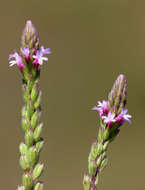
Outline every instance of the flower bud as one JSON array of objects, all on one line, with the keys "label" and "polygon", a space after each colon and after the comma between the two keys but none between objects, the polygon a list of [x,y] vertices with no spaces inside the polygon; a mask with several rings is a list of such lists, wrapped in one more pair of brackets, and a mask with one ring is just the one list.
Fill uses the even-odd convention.
[{"label": "flower bud", "polygon": [[41,101],[42,95],[42,91],[40,91],[36,101],[35,102],[34,106],[36,110],[37,109],[40,108]]},{"label": "flower bud", "polygon": [[25,48],[29,48],[31,57],[33,55],[34,55],[39,48],[39,40],[37,32],[34,26],[30,20],[29,19],[26,23],[22,36],[21,44],[21,48],[23,49]]},{"label": "flower bud", "polygon": [[102,161],[100,167],[100,173],[102,171],[107,164],[108,160],[106,156]]},{"label": "flower bud", "polygon": [[42,140],[36,143],[36,149],[39,154],[42,149],[44,144],[44,141]]},{"label": "flower bud", "polygon": [[37,151],[35,146],[31,147],[30,146],[28,153],[29,158],[31,166],[32,166],[36,163],[37,159]]},{"label": "flower bud", "polygon": [[35,129],[39,120],[40,112],[41,111],[37,110],[33,113],[31,120],[31,125],[32,129]]},{"label": "flower bud", "polygon": [[33,180],[37,179],[38,178],[39,178],[43,171],[44,165],[45,164],[37,164],[34,169],[33,172],[32,177],[33,175]]},{"label": "flower bud", "polygon": [[30,168],[30,163],[28,157],[25,155],[21,155],[20,160],[20,165],[23,170],[29,170]]},{"label": "flower bud", "polygon": [[27,173],[23,175],[23,185],[24,185],[26,189],[31,189],[33,185],[33,181],[31,175],[28,173]]},{"label": "flower bud", "polygon": [[27,154],[28,149],[27,148],[26,144],[22,143],[21,143],[19,147],[20,153],[23,155]]},{"label": "flower bud", "polygon": [[43,183],[38,182],[38,184],[37,182],[34,188],[34,190],[43,190]]},{"label": "flower bud", "polygon": [[89,174],[90,176],[94,176],[96,172],[97,164],[96,166],[96,161],[94,159],[90,158],[89,161],[88,167],[89,171]]},{"label": "flower bud", "polygon": [[24,118],[26,117],[24,115],[22,118],[22,127],[25,133],[26,132],[27,132],[29,128],[29,123],[28,119]]},{"label": "flower bud", "polygon": [[26,143],[28,147],[32,146],[34,141],[33,132],[30,130],[26,132],[25,135],[25,143]]},{"label": "flower bud", "polygon": [[38,95],[38,82],[35,82],[32,88],[31,94],[31,98],[34,103]]},{"label": "flower bud", "polygon": [[112,88],[108,96],[109,104],[109,110],[112,111],[118,115],[121,111],[121,109],[125,107],[126,101],[127,99],[126,95],[127,97],[126,85],[127,85],[126,81],[126,77],[125,76],[121,74],[122,75],[119,75]]},{"label": "flower bud", "polygon": [[42,132],[43,124],[44,123],[40,123],[36,128],[34,132],[34,137],[35,141],[38,141],[40,138]]}]

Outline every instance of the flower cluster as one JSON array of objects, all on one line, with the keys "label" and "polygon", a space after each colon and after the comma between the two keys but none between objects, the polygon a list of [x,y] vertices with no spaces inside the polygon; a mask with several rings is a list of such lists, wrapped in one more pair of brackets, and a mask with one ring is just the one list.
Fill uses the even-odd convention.
[{"label": "flower cluster", "polygon": [[[32,61],[31,59],[30,50],[29,48],[25,48],[20,50],[22,55],[23,55],[26,61],[27,62],[31,60],[33,65],[38,66],[38,65],[42,65],[43,63],[43,61],[48,61],[48,58],[43,55],[47,54],[51,54],[51,52],[50,48],[46,48],[45,50],[44,46],[41,46],[39,50],[36,51],[36,54],[32,55]],[[10,66],[12,66],[16,64],[20,69],[24,69],[25,68],[25,64],[23,62],[22,56],[19,55],[15,49],[14,54],[10,54],[9,57],[9,62]]]},{"label": "flower cluster", "polygon": [[98,105],[93,107],[93,111],[94,110],[98,111],[100,117],[103,122],[106,123],[107,126],[112,127],[114,124],[118,124],[119,126],[123,124],[126,120],[129,123],[131,123],[131,119],[130,121],[131,115],[128,114],[128,109],[122,108],[120,113],[118,114],[114,113],[116,112],[111,112],[109,109],[109,102],[105,100],[101,101],[103,102],[98,101]]}]

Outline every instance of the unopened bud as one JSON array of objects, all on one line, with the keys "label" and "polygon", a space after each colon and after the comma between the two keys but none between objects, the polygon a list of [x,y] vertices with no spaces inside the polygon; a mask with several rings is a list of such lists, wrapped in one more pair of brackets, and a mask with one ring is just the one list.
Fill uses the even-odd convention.
[{"label": "unopened bud", "polygon": [[33,180],[37,179],[38,178],[39,178],[42,173],[44,166],[43,164],[37,164],[34,169],[33,172],[32,177],[33,175]]},{"label": "unopened bud", "polygon": [[40,138],[42,132],[43,124],[44,123],[40,123],[36,128],[34,132],[34,137],[35,141],[38,141]]},{"label": "unopened bud", "polygon": [[22,143],[21,143],[19,147],[20,152],[22,155],[27,154],[28,149],[27,148],[26,144]]},{"label": "unopened bud", "polygon": [[39,154],[42,149],[44,144],[44,141],[42,140],[36,143],[36,149]]},{"label": "unopened bud", "polygon": [[37,182],[34,188],[34,190],[43,190],[43,183],[38,182],[38,184]]},{"label": "unopened bud", "polygon": [[36,163],[37,159],[37,151],[35,146],[31,147],[30,146],[28,153],[31,166],[32,166]]},{"label": "unopened bud", "polygon": [[123,74],[119,75],[114,84],[110,92],[108,97],[109,103],[109,109],[118,115],[121,111],[121,109],[125,107],[127,97],[125,96],[127,96],[126,85],[127,87],[126,78]]},{"label": "unopened bud", "polygon": [[30,167],[30,163],[28,157],[26,155],[22,155],[20,158],[20,165],[23,170],[27,170],[28,169],[29,171]]},{"label": "unopened bud", "polygon": [[32,55],[34,55],[39,48],[39,40],[37,32],[34,26],[30,20],[29,19],[26,23],[24,30],[22,35],[21,46],[22,49],[27,48],[29,48],[31,56]]},{"label": "unopened bud", "polygon": [[33,132],[30,130],[26,132],[25,135],[25,143],[26,143],[28,147],[32,146],[34,141]]},{"label": "unopened bud", "polygon": [[23,177],[23,185],[24,185],[26,189],[31,189],[33,185],[33,181],[31,176],[28,172],[27,174],[24,174]]}]

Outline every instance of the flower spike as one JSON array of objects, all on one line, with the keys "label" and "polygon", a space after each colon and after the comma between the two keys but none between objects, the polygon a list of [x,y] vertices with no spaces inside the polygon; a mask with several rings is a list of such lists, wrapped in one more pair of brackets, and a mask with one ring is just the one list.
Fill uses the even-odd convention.
[{"label": "flower spike", "polygon": [[125,108],[127,96],[126,89],[126,79],[124,75],[119,75],[112,88],[108,96],[108,100],[103,100],[102,102],[98,101],[98,105],[93,107],[93,111],[94,110],[98,111],[100,118],[100,124],[99,131],[97,139],[93,144],[89,155],[88,164],[88,171],[89,171],[87,175],[85,173],[83,182],[84,190],[96,190],[97,188],[99,174],[107,164],[107,149],[109,145],[116,137],[120,131],[120,128],[123,124],[126,121],[131,124],[131,116],[132,115],[128,114],[128,110]]},{"label": "flower spike", "polygon": [[43,61],[47,61],[49,59],[43,56],[51,52],[49,48],[45,48],[39,45],[39,40],[37,32],[34,26],[31,21],[27,21],[22,35],[22,39],[20,51],[20,56],[16,51],[12,54],[9,55],[9,62],[10,66],[17,65],[21,70],[22,75],[23,79],[23,83],[22,85],[23,89],[24,105],[22,109],[22,127],[24,131],[24,136],[25,141],[21,143],[19,147],[20,153],[20,165],[24,173],[22,179],[22,186],[18,186],[18,190],[43,190],[43,184],[38,180],[42,173],[44,168],[44,164],[39,163],[40,153],[43,147],[44,141],[42,137],[43,124],[40,120],[41,112],[41,104],[42,92],[39,88],[40,71],[40,67],[37,65],[42,65]]}]

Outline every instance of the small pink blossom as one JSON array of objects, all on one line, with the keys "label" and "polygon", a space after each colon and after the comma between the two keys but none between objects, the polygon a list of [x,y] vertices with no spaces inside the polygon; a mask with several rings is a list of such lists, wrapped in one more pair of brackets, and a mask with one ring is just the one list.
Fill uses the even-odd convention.
[{"label": "small pink blossom", "polygon": [[[19,54],[16,52],[16,50],[15,50],[14,54],[11,54],[9,55],[9,60],[11,60],[9,63],[11,67],[12,66],[16,64],[20,69],[24,69],[25,67],[22,61],[22,57],[21,56],[19,56]],[[11,60],[12,58],[13,60]],[[14,58],[14,59],[13,58]]]},{"label": "small pink blossom", "polygon": [[98,111],[100,116],[102,117],[103,115],[107,114],[109,110],[108,109],[108,101],[104,100],[101,102],[102,101],[98,101],[98,105],[93,107],[93,108],[91,109],[96,110]]},{"label": "small pink blossom", "polygon": [[128,114],[128,109],[122,109],[120,114],[115,118],[116,122],[120,123],[121,124],[122,124],[126,121],[131,124],[131,119],[130,121],[131,115]]},{"label": "small pink blossom", "polygon": [[102,119],[105,121],[103,122],[107,124],[107,126],[112,126],[112,124],[116,121],[115,118],[115,113],[112,113],[110,112],[106,115],[108,116],[102,116]]},{"label": "small pink blossom", "polygon": [[25,56],[26,60],[29,60],[30,58],[30,52],[29,48],[26,48],[22,49],[21,47],[21,51],[24,56]]},{"label": "small pink blossom", "polygon": [[47,54],[51,54],[51,52],[50,48],[46,48],[45,50],[44,46],[41,46],[40,50],[38,51],[40,51],[42,55]]},{"label": "small pink blossom", "polygon": [[34,54],[33,57],[34,59],[33,64],[36,65],[42,65],[43,63],[43,61],[48,61],[48,58],[43,56],[43,55],[48,54],[50,54],[51,53],[50,48],[48,48],[44,49],[44,46],[41,46],[40,50],[37,51],[35,56]]}]

